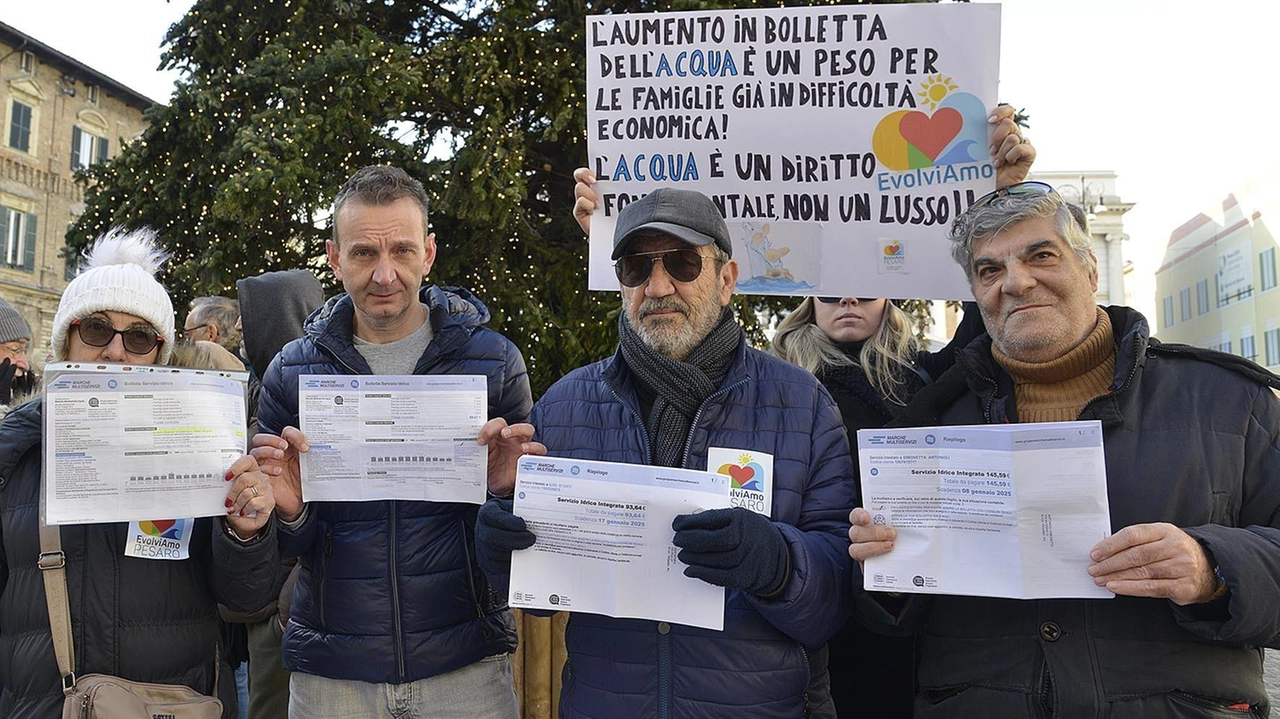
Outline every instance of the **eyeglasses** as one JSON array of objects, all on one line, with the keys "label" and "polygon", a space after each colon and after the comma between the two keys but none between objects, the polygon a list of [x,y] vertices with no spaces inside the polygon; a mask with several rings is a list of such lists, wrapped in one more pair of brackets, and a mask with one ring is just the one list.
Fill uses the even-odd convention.
[{"label": "eyeglasses", "polygon": [[[824,304],[838,304],[845,298],[841,297],[835,297],[824,296],[820,297],[815,297],[816,300]],[[857,303],[862,304],[873,302],[879,298],[872,298],[856,297],[858,298],[853,298]]]},{"label": "eyeglasses", "polygon": [[199,331],[209,326],[212,323],[206,323],[204,324],[189,328],[184,327],[181,331],[182,336],[185,338],[190,338],[191,334]]},{"label": "eyeglasses", "polygon": [[109,322],[102,318],[91,316],[73,322],[72,326],[76,327],[81,341],[90,346],[97,347],[106,347],[111,343],[116,335],[120,335],[124,349],[131,354],[140,355],[147,355],[165,340],[152,328],[145,326],[132,326],[123,330],[117,329]]},{"label": "eyeglasses", "polygon": [[0,347],[9,352],[15,355],[24,356],[28,353],[29,345],[28,341],[12,341],[8,342],[0,343]]},{"label": "eyeglasses", "polygon": [[673,280],[685,283],[692,282],[702,274],[703,260],[709,258],[694,249],[684,248],[679,249],[621,255],[614,264],[615,272],[622,285],[629,288],[640,286],[650,278],[655,262],[661,262],[666,272]]},{"label": "eyeglasses", "polygon": [[1058,196],[1056,190],[1049,184],[1036,181],[1025,181],[997,189],[977,199],[968,209],[972,210],[983,206],[999,198],[1012,195],[1013,196],[1041,194]]}]

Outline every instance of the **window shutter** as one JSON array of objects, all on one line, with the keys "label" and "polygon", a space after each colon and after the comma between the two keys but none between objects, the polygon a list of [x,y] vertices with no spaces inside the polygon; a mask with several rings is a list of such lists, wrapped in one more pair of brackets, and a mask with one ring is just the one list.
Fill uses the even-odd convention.
[{"label": "window shutter", "polygon": [[97,138],[97,150],[95,162],[105,162],[108,158],[108,149],[109,141],[103,137]]},{"label": "window shutter", "polygon": [[9,138],[9,145],[15,149],[25,152],[29,151],[30,108],[15,100],[12,104],[11,122]]},{"label": "window shutter", "polygon": [[80,148],[81,138],[84,132],[77,126],[73,126],[71,152],[71,162],[70,166],[72,171],[78,170],[81,166]]},{"label": "window shutter", "polygon": [[33,213],[26,215],[25,250],[25,256],[22,269],[28,272],[32,272],[35,268],[36,256],[37,234],[37,216]]},{"label": "window shutter", "polygon": [[11,212],[8,208],[0,206],[0,254],[0,264],[8,264],[10,251],[9,246],[10,239],[9,232],[9,227]]}]

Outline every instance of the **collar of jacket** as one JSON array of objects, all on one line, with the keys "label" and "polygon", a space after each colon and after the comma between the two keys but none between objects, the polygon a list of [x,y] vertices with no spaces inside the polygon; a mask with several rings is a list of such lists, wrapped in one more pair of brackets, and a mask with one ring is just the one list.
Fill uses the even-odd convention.
[{"label": "collar of jacket", "polygon": [[[985,404],[989,421],[995,423],[1015,422],[1017,415],[1012,381],[991,355],[991,338],[985,332],[958,352],[955,365],[932,384],[923,389],[889,426],[929,426],[939,424],[941,412],[967,389]],[[1106,394],[1090,402],[1080,417],[1100,420],[1105,427],[1117,425],[1124,420],[1120,402],[1146,361],[1149,349],[1155,341],[1150,338],[1147,320],[1135,310],[1124,306],[1103,307],[1111,321],[1117,346],[1115,374]]]},{"label": "collar of jacket", "polygon": [[[415,368],[415,374],[420,374],[438,357],[464,344],[475,330],[488,321],[490,314],[486,306],[474,294],[463,288],[428,285],[420,288],[419,301],[428,307],[428,321],[432,325],[433,338]],[[337,360],[355,372],[365,374],[372,373],[366,361],[356,348],[352,339],[354,303],[348,294],[340,293],[329,300],[306,320],[305,334],[319,347],[333,355]]]},{"label": "collar of jacket", "polygon": [[[639,416],[640,412],[639,403],[635,387],[635,380],[622,355],[619,347],[613,356],[607,360],[606,365],[602,371],[602,377],[618,397]],[[731,365],[718,389],[726,387],[749,378],[746,366],[747,344],[744,332],[740,329],[741,337]]]},{"label": "collar of jacket", "polygon": [[14,408],[5,416],[0,424],[4,428],[0,433],[0,489],[5,489],[20,459],[42,440],[42,416],[43,398],[38,398]]}]

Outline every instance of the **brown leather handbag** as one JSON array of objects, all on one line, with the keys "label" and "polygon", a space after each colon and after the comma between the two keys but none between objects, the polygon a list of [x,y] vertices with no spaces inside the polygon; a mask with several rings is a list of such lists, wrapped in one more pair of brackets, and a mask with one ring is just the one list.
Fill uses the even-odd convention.
[{"label": "brown leather handbag", "polygon": [[104,674],[93,674],[77,677],[74,672],[74,652],[66,581],[65,556],[61,549],[60,527],[40,525],[41,552],[38,565],[42,571],[46,594],[53,644],[64,693],[63,719],[221,719],[222,703],[216,698],[203,695],[185,686],[135,682]]}]

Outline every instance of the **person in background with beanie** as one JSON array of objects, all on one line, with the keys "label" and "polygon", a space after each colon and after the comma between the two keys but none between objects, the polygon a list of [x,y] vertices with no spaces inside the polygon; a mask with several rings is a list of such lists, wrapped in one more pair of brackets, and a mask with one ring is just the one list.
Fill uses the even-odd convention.
[{"label": "person in background with beanie", "polygon": [[[154,559],[126,555],[130,523],[70,525],[59,528],[67,566],[67,589],[75,647],[75,673],[106,673],[133,681],[185,685],[201,693],[220,695],[226,719],[235,716],[234,690],[230,681],[215,687],[219,632],[215,602],[244,610],[263,605],[272,595],[271,579],[278,561],[271,483],[250,455],[233,461],[227,474],[228,515],[224,518],[178,519],[191,530],[188,558]],[[55,719],[62,716],[64,693],[54,654],[43,580],[37,561],[40,554],[40,498],[44,451],[42,445],[43,399],[14,408],[0,423],[0,623],[0,715],[10,719]],[[55,360],[98,363],[168,364],[174,343],[174,314],[170,297],[154,276],[165,259],[152,233],[115,231],[97,239],[88,255],[85,269],[67,285],[55,316],[52,343]]]},{"label": "person in background with beanie", "polygon": [[4,417],[10,407],[19,404],[38,387],[39,379],[32,371],[29,356],[32,333],[27,322],[7,301],[0,297],[0,418]]}]

